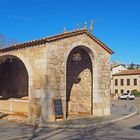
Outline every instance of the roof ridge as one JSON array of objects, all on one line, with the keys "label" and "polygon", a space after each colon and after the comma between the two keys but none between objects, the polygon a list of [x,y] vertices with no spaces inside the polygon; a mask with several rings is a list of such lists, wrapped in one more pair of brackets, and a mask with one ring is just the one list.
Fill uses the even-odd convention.
[{"label": "roof ridge", "polygon": [[24,42],[12,45],[5,48],[1,48],[0,51],[0,52],[4,52],[12,50],[19,49],[32,46],[35,45],[42,44],[48,42],[48,43],[51,42],[55,41],[69,37],[76,35],[79,35],[84,33],[92,39],[104,49],[111,54],[115,53],[107,46],[101,41],[96,37],[90,33],[87,29],[83,28],[84,29],[80,29],[67,32],[63,33],[65,32],[62,33],[50,36],[48,36],[37,39]]},{"label": "roof ridge", "polygon": [[115,74],[113,74],[113,76],[126,75],[133,75],[140,74],[140,69],[126,69],[128,70],[123,70]]},{"label": "roof ridge", "polygon": [[[78,30],[72,30],[74,31],[69,31],[65,33],[60,33],[53,35],[42,37],[40,38],[27,41],[14,44],[8,46],[4,48],[0,48],[1,50],[7,48],[14,47],[12,46],[22,45],[26,43],[32,43],[33,42],[42,40],[47,39],[53,38],[59,36],[63,35],[67,33],[69,33],[78,32],[76,31]],[[78,31],[86,30],[84,29],[79,29]]]}]

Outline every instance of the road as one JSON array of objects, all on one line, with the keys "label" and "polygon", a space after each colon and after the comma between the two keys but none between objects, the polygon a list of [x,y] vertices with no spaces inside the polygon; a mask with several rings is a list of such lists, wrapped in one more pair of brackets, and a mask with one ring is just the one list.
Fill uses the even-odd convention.
[{"label": "road", "polygon": [[[119,122],[112,124],[104,125],[96,127],[85,128],[77,129],[64,129],[56,128],[58,129],[52,128],[34,128],[30,126],[26,126],[18,124],[13,125],[13,123],[6,122],[2,120],[0,122],[0,140],[46,140],[140,140],[140,114],[138,114],[126,120],[123,120]],[[140,109],[139,106],[140,100],[135,100],[137,101],[118,101],[119,103],[117,104],[124,104],[124,102],[128,104],[135,103],[135,105],[133,105],[137,107],[137,110]]]}]

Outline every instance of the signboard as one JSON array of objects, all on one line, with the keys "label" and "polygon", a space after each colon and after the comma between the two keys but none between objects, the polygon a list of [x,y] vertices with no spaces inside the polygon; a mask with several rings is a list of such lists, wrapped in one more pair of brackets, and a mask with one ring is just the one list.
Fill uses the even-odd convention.
[{"label": "signboard", "polygon": [[63,112],[62,103],[62,99],[58,98],[57,99],[53,99],[53,103],[55,116],[55,119],[58,119],[63,118]]}]

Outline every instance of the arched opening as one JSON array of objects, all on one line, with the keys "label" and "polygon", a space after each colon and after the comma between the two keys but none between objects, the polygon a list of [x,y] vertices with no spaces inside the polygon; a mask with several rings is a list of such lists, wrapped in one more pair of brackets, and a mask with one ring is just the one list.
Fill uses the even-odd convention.
[{"label": "arched opening", "polygon": [[28,74],[25,66],[22,61],[18,58],[14,56],[4,56],[0,58],[0,89],[0,93],[1,99],[18,98],[25,97],[23,96],[28,96]]},{"label": "arched opening", "polygon": [[93,103],[92,102],[93,81],[92,62],[90,56],[91,51],[85,47],[81,46],[77,46],[79,47],[75,47],[70,53],[67,60],[67,69],[66,82],[67,80],[66,87],[66,113],[67,117],[73,115],[79,115],[77,114],[84,115],[88,115],[92,114]]}]

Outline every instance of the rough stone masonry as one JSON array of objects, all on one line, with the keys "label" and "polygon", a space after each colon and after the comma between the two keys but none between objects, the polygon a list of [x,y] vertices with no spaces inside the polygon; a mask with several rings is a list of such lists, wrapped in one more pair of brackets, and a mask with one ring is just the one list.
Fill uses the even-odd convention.
[{"label": "rough stone masonry", "polygon": [[[58,98],[62,99],[64,118],[65,119],[70,116],[82,115],[105,116],[110,114],[110,55],[114,52],[93,35],[86,29],[81,29],[68,32],[27,42],[13,45],[6,48],[0,49],[0,81],[3,81],[5,84],[0,83],[0,96],[2,96],[2,99],[7,100],[13,98],[21,99],[27,96],[28,102],[27,101],[28,107],[27,111],[29,118],[29,120],[33,123],[39,120],[43,122],[55,121],[55,115],[53,107],[53,99]],[[6,111],[11,111],[8,107]],[[18,108],[20,105],[20,99],[19,101]],[[13,111],[17,111],[16,109],[11,110]],[[1,111],[5,109],[0,108]]]}]

